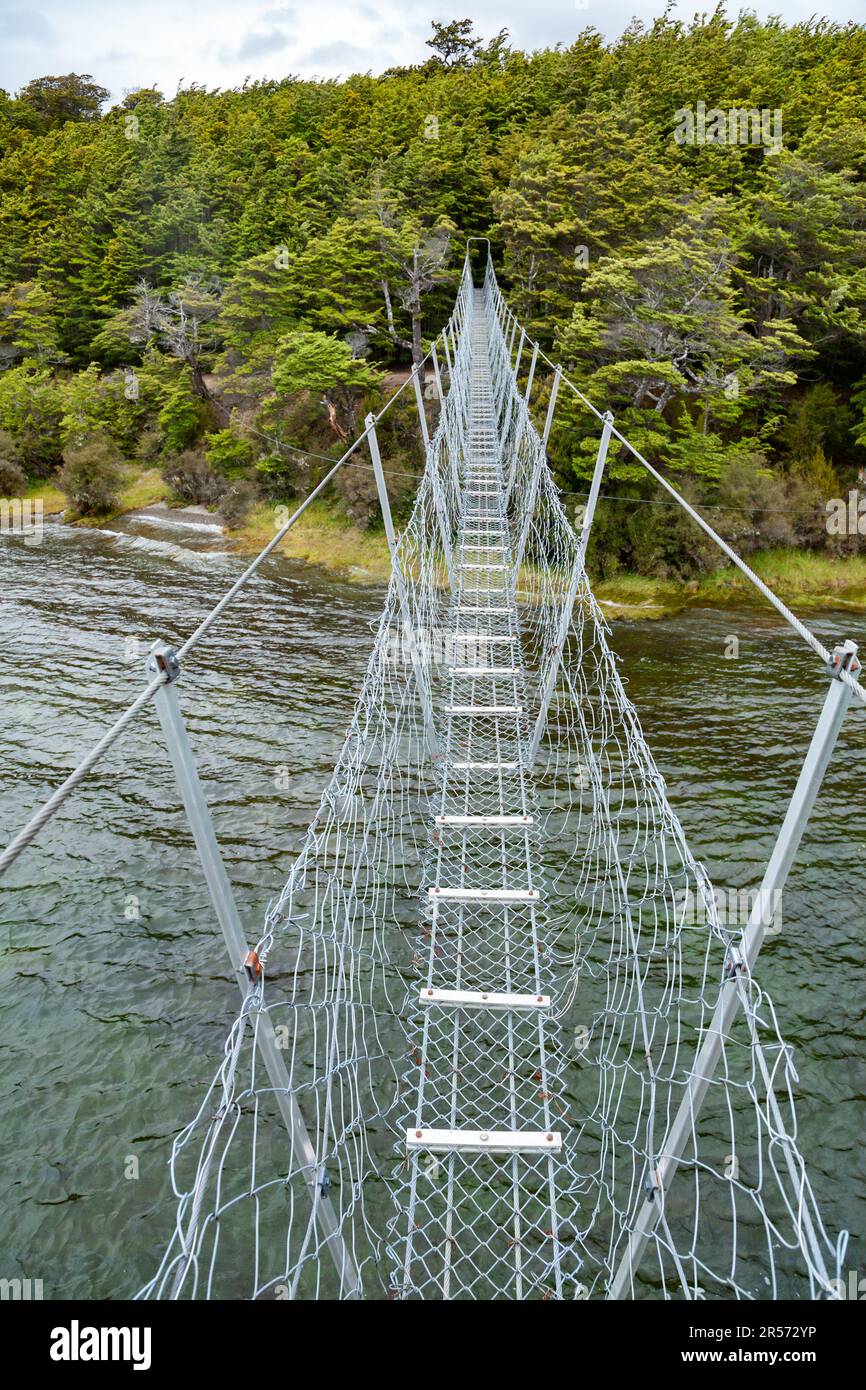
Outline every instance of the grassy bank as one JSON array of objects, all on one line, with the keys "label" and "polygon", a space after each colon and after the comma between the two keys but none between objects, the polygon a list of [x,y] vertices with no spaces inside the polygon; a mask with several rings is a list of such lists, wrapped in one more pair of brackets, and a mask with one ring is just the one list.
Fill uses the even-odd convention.
[{"label": "grassy bank", "polygon": [[[390,567],[386,538],[382,529],[364,531],[354,526],[327,502],[317,501],[312,503],[281,543],[280,553],[341,573],[358,582],[383,583],[388,579]],[[274,506],[263,504],[253,509],[242,526],[228,533],[241,552],[255,554],[274,537],[276,521]]]},{"label": "grassy bank", "polygon": [[[387,581],[389,570],[387,543],[382,528],[366,531],[357,528],[334,505],[324,501],[313,502],[280,545],[280,553],[340,573],[357,582],[379,583]],[[187,504],[174,498],[159,469],[130,469],[117,507],[105,514],[80,518],[70,524],[86,527],[99,527],[126,514],[164,502],[170,507],[182,508]],[[252,509],[242,524],[234,528],[225,528],[225,537],[239,553],[254,555],[274,537],[278,512],[273,504],[262,503]],[[68,499],[52,479],[31,482],[26,495],[32,500],[42,500],[45,516],[55,516],[67,509]],[[214,511],[213,521],[221,522],[222,518]],[[295,506],[294,502],[287,505],[287,516]]]},{"label": "grassy bank", "polygon": [[[771,549],[755,553],[748,561],[754,570],[782,599],[796,609],[843,609],[866,613],[866,554],[839,558],[824,554],[786,549]],[[693,605],[728,607],[765,603],[748,579],[733,565],[723,569],[687,583],[627,574],[596,584],[595,592],[604,610],[610,617],[628,619],[659,619]],[[386,582],[390,565],[385,537],[380,527],[367,532],[353,525],[330,501],[314,501],[282,542],[279,553],[325,568],[360,583]],[[131,470],[117,509],[105,517],[83,519],[76,524],[97,526],[126,513],[162,502],[172,505],[171,491],[158,469]],[[224,533],[240,554],[256,554],[274,536],[277,514],[273,505],[262,503],[252,509],[243,524]],[[31,484],[27,496],[41,499],[46,515],[57,514],[66,508],[66,498],[52,480]]]},{"label": "grassy bank", "polygon": [[[845,608],[866,613],[866,554],[844,558],[786,549],[774,549],[754,553],[749,562],[754,571],[788,604],[804,608]],[[725,607],[766,602],[746,577],[734,565],[697,580],[677,582],[627,573],[594,586],[599,601],[611,616],[625,618],[656,618],[671,615],[692,604]],[[283,554],[339,572],[358,582],[386,582],[390,568],[386,540],[381,527],[368,532],[355,527],[328,501],[314,501],[279,547]],[[229,533],[242,553],[256,553],[273,537],[275,524],[274,507],[264,504],[254,509],[241,527]]]},{"label": "grassy bank", "polygon": [[[770,549],[757,552],[748,558],[749,567],[793,609],[844,609],[866,613],[866,554],[839,558],[818,553],[784,549]],[[636,575],[625,575],[597,584],[596,594],[605,611],[611,616],[626,618],[658,618],[671,615],[690,605],[732,607],[743,605],[766,606],[766,602],[748,578],[732,564],[718,571],[687,583],[664,581]]]},{"label": "grassy bank", "polygon": [[[170,498],[171,490],[162,477],[160,470],[155,468],[146,470],[129,468],[128,478],[122,490],[117,508],[105,515],[82,518],[73,524],[85,526],[97,526],[116,517]],[[68,506],[68,499],[52,479],[32,482],[26,491],[27,498],[42,500],[45,515],[55,515],[66,510]]]}]

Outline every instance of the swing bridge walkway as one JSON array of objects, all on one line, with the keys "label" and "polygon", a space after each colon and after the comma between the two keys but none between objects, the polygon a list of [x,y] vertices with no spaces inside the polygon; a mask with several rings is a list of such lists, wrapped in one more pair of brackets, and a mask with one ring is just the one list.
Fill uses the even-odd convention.
[{"label": "swing bridge walkway", "polygon": [[[391,512],[375,418],[181,647],[154,642],[141,694],[0,855],[0,874],[11,866],[135,717],[154,703],[242,1001],[209,1090],[169,1154],[174,1220],[166,1222],[164,1254],[140,1298],[838,1298],[846,1235],[826,1231],[797,1143],[792,1056],[754,966],[851,700],[866,702],[854,643],[829,651],[530,338],[505,302],[488,255],[483,286],[474,285],[468,254],[453,313],[426,357],[437,387],[438,421],[431,428],[417,366],[411,376],[427,460],[410,519],[398,534]],[[722,924],[705,870],[693,857],[622,682],[584,565],[587,544],[610,448],[628,452],[748,577],[827,668],[828,692],[748,921],[742,929]],[[345,743],[308,834],[251,950],[223,865],[177,695],[185,660],[336,471],[369,451],[392,560],[391,584]],[[577,532],[565,514],[547,462],[548,438],[563,389],[600,425],[594,473]],[[682,908],[690,893],[705,909],[697,925]],[[445,664],[432,660],[432,633],[444,635]],[[548,393],[542,423],[532,415],[539,390]]]}]

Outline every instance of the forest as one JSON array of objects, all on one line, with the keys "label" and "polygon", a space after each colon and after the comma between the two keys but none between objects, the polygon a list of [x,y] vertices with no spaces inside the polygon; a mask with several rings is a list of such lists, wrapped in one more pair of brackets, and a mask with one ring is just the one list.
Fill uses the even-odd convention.
[{"label": "forest", "polygon": [[[732,18],[723,6],[686,24],[669,13],[649,26],[635,22],[613,43],[588,27],[551,50],[518,52],[506,32],[478,38],[468,20],[437,22],[418,65],[338,79],[252,82],[237,90],[134,91],[112,106],[97,73],[44,76],[0,97],[0,497],[53,480],[75,518],[110,513],[136,469],[159,477],[169,498],[218,507],[231,526],[252,508],[303,496],[432,341],[450,311],[469,236],[489,236],[500,283],[517,315],[566,373],[742,551],[777,545],[849,555],[864,545],[866,513],[840,534],[826,524],[828,502],[866,487],[866,25]],[[717,564],[700,532],[674,507],[650,504],[659,492],[628,456],[612,453],[592,556],[598,570],[686,578]],[[558,403],[549,450],[559,485],[579,503],[592,469],[598,427],[565,394]],[[421,462],[411,399],[388,412],[384,445],[397,508],[406,509]],[[370,470],[341,472],[332,505],[360,528],[379,525]],[[540,376],[534,400],[541,412],[551,380]]]}]

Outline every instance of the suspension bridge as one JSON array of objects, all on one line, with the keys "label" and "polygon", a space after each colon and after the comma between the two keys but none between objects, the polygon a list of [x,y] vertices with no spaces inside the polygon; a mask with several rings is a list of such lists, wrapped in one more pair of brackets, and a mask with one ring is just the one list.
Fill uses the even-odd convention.
[{"label": "suspension bridge", "polygon": [[[489,258],[482,287],[474,286],[468,255],[453,314],[428,355],[440,402],[431,434],[417,368],[412,376],[427,461],[409,519],[396,533],[372,414],[359,439],[179,650],[155,642],[142,694],[0,856],[0,871],[12,864],[132,719],[154,702],[242,1000],[212,1082],[169,1155],[174,1219],[167,1218],[165,1250],[140,1298],[729,1299],[836,1298],[847,1236],[826,1230],[797,1141],[795,1063],[755,964],[850,702],[866,702],[853,642],[830,652],[539,349],[506,306]],[[627,694],[583,563],[610,446],[627,450],[721,547],[816,654],[829,678],[824,706],[747,923],[725,924],[704,868],[694,859]],[[252,947],[239,919],[196,771],[176,689],[187,656],[331,476],[362,449],[370,452],[392,560],[390,585],[344,745],[285,883]],[[572,390],[600,424],[596,466],[578,532],[568,520],[546,460],[547,443],[560,391]],[[552,372],[543,423],[533,421],[533,388],[544,369]]]}]

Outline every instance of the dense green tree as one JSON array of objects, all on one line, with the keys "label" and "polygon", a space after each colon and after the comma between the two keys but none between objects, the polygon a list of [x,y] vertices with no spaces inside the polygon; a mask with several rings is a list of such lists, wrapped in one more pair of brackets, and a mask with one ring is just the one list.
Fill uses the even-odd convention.
[{"label": "dense green tree", "polygon": [[232,428],[208,434],[205,441],[205,455],[208,465],[212,470],[232,479],[247,476],[258,452],[256,445],[249,437]]},{"label": "dense green tree", "polygon": [[138,395],[129,396],[126,379],[122,373],[102,374],[97,363],[92,363],[85,371],[74,373],[58,384],[62,408],[60,427],[63,445],[74,443],[93,434],[105,435],[127,453],[132,453],[139,432],[146,416],[146,410]]},{"label": "dense green tree", "polygon": [[[591,397],[607,400],[634,444],[657,460],[661,449],[671,465],[702,475],[717,475],[724,457],[719,432],[736,424],[748,407],[749,397],[759,389],[764,401],[797,380],[788,358],[806,346],[788,321],[765,321],[760,338],[750,333],[736,312],[732,271],[735,261],[731,227],[719,200],[709,200],[701,206],[684,207],[678,229],[638,252],[606,257],[587,276],[584,302],[578,305],[561,341],[564,349],[580,367]],[[625,476],[639,475],[639,467],[624,457],[620,464]]]},{"label": "dense green tree", "polygon": [[49,130],[68,121],[92,121],[98,118],[102,106],[110,96],[109,90],[93,82],[91,75],[70,73],[64,76],[48,76],[35,79],[26,85],[17,95],[16,110],[17,120],[41,130]]},{"label": "dense green tree", "polygon": [[[853,483],[866,464],[866,117],[866,25],[729,16],[722,5],[688,22],[668,10],[651,24],[634,23],[612,44],[591,28],[553,49],[519,52],[503,30],[487,43],[466,19],[438,20],[417,65],[335,81],[263,80],[232,90],[182,89],[171,99],[144,88],[106,110],[106,92],[87,75],[37,79],[15,97],[0,93],[0,418],[28,470],[53,467],[66,440],[87,430],[106,436],[124,453],[157,454],[234,448],[229,419],[271,434],[272,487],[300,485],[311,474],[304,455],[336,449],[381,372],[419,358],[448,313],[466,236],[490,236],[504,288],[528,327],[657,463],[676,469],[710,501],[728,484],[738,500],[748,486],[767,501],[766,471],[783,489]],[[591,468],[598,427],[566,392],[557,411],[552,457],[565,483]],[[641,550],[637,534],[622,543],[633,564],[681,543],[670,529],[656,526],[657,541]],[[639,471],[614,449],[610,470],[631,497],[640,493]],[[720,138],[705,139],[711,112],[721,114]],[[535,395],[542,410],[548,386],[539,370]],[[486,253],[473,243],[476,270]]]},{"label": "dense green tree", "polygon": [[289,264],[289,275],[300,318],[322,332],[362,332],[371,336],[378,331],[384,315],[381,287],[385,264],[377,225],[371,220],[340,215],[324,236],[312,238],[303,251]]},{"label": "dense green tree", "polygon": [[475,58],[482,47],[482,41],[473,34],[473,23],[471,18],[444,23],[432,21],[433,35],[425,44],[432,49],[440,62],[449,67],[467,65]]},{"label": "dense green tree", "polygon": [[287,330],[296,325],[298,317],[298,290],[290,270],[291,264],[288,248],[282,244],[246,260],[225,287],[220,300],[217,329],[225,351],[224,366],[232,373],[236,373],[236,385],[257,388],[268,383],[256,379],[269,372],[276,343]]},{"label": "dense green tree", "polygon": [[795,154],[785,152],[768,162],[757,191],[746,200],[747,225],[740,241],[745,260],[740,274],[744,304],[758,330],[770,319],[790,318],[809,342],[824,349],[845,339],[849,345],[866,345],[866,186],[844,172],[826,169]]},{"label": "dense green tree", "polygon": [[685,196],[676,192],[684,184],[676,169],[669,171],[641,125],[622,111],[574,113],[562,108],[555,113],[541,138],[527,138],[519,154],[508,188],[492,197],[498,220],[495,232],[505,245],[505,270],[513,284],[516,311],[532,332],[550,342],[569,317],[574,303],[582,293],[588,271],[599,259],[627,246],[637,246],[678,225]]},{"label": "dense green tree", "polygon": [[63,357],[60,347],[55,304],[50,293],[36,280],[11,285],[6,291],[0,291],[0,365],[6,365],[22,358],[33,358],[41,362],[60,361]]},{"label": "dense green tree", "polygon": [[29,363],[23,363],[0,373],[0,428],[9,432],[15,441],[20,459],[32,473],[45,475],[59,461],[62,443],[61,423],[63,412],[62,390],[48,368]]},{"label": "dense green tree", "polygon": [[172,377],[167,384],[162,384],[161,397],[156,421],[163,448],[170,453],[187,448],[193,444],[200,435],[204,422],[204,417],[201,402],[192,393],[187,379],[179,374]]},{"label": "dense green tree", "polygon": [[342,440],[347,440],[355,430],[359,396],[374,389],[378,384],[378,376],[365,362],[353,357],[351,349],[345,342],[317,331],[297,331],[282,337],[277,346],[273,374],[273,384],[276,392],[292,395],[302,392],[321,397],[331,429]]}]

